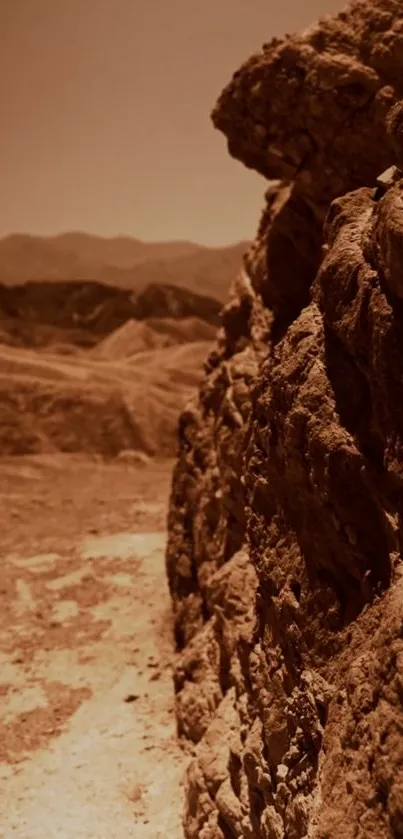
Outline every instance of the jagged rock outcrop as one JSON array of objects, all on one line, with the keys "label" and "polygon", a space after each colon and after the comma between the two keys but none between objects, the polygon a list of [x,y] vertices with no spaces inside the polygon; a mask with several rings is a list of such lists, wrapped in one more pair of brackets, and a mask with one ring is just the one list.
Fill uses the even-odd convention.
[{"label": "jagged rock outcrop", "polygon": [[245,63],[222,94],[213,113],[214,124],[226,134],[230,153],[268,178],[283,178],[294,183],[297,192],[310,201],[317,211],[326,212],[330,201],[348,190],[371,184],[375,174],[390,165],[391,144],[385,136],[385,119],[390,108],[403,92],[402,64],[403,52],[401,5],[399,0],[383,0],[373,3],[367,0],[350,4],[344,12],[320,21],[301,36],[272,41],[263,47],[262,52]]},{"label": "jagged rock outcrop", "polygon": [[270,186],[258,233],[224,311],[216,348],[207,361],[201,391],[182,415],[169,518],[167,570],[173,600],[178,654],[175,675],[179,734],[189,741],[194,754],[188,773],[184,823],[186,839],[387,839],[403,837],[403,408],[403,176],[389,188],[376,188],[377,176],[403,155],[399,101],[403,94],[403,9],[392,0],[353,3],[346,11],[311,28],[305,35],[271,43],[242,67],[221,96],[212,117],[227,136],[230,153],[276,182]]}]

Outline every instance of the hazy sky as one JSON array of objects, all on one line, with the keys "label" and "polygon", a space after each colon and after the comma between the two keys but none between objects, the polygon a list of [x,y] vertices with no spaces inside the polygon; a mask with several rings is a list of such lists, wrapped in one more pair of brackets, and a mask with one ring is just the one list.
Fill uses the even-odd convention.
[{"label": "hazy sky", "polygon": [[272,36],[300,30],[320,15],[341,8],[344,0],[0,0],[0,236],[12,231],[48,234],[74,229],[109,235],[124,233],[149,240],[188,239],[208,244],[222,244],[253,235],[257,224],[265,186],[263,179],[228,156],[224,137],[213,128],[208,116],[219,94],[238,66]]}]

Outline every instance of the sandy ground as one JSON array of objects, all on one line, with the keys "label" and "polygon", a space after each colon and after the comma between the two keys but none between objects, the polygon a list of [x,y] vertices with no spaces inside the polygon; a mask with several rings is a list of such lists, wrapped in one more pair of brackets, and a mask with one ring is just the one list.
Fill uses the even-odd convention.
[{"label": "sandy ground", "polygon": [[181,837],[182,782],[186,759],[176,743],[171,669],[172,649],[170,607],[164,569],[165,522],[171,463],[142,465],[123,462],[106,465],[84,457],[56,456],[1,459],[0,468],[0,537],[2,564],[0,583],[0,833],[1,839],[74,839],[160,839]]}]

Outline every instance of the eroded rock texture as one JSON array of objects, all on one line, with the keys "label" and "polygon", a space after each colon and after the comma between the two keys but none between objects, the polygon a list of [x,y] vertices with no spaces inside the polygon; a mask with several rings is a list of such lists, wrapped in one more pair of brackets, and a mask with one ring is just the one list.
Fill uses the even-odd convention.
[{"label": "eroded rock texture", "polygon": [[170,510],[167,567],[174,608],[178,656],[175,675],[178,729],[195,753],[187,776],[187,802],[184,822],[186,839],[388,839],[403,836],[403,178],[395,177],[390,188],[376,189],[376,177],[403,157],[400,98],[403,94],[403,12],[398,2],[384,0],[373,5],[362,1],[295,38],[273,42],[241,68],[220,98],[212,119],[227,135],[231,153],[276,182],[270,186],[257,236],[225,308],[215,351],[210,356],[199,395],[182,415]]}]

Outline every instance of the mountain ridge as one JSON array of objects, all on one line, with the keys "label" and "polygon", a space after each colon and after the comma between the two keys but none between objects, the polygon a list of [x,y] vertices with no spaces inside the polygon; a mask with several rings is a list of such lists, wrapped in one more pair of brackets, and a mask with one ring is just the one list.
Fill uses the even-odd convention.
[{"label": "mountain ridge", "polygon": [[184,241],[160,242],[150,243],[126,236],[104,237],[77,231],[73,231],[47,237],[21,233],[14,233],[0,239],[0,283],[11,285],[34,281],[50,281],[91,280],[137,290],[152,283],[171,284],[211,296],[223,302],[226,298],[230,283],[239,266],[248,245],[247,241],[215,248]]},{"label": "mountain ridge", "polygon": [[142,321],[168,318],[176,320],[195,317],[215,327],[219,326],[221,304],[216,298],[196,293],[192,290],[168,284],[152,283],[137,289],[119,288],[95,281],[84,281],[72,280],[68,282],[52,282],[35,281],[9,286],[0,283],[0,325],[3,342],[19,346],[32,347],[45,346],[63,336],[74,344],[90,346],[108,335],[131,319]]}]

